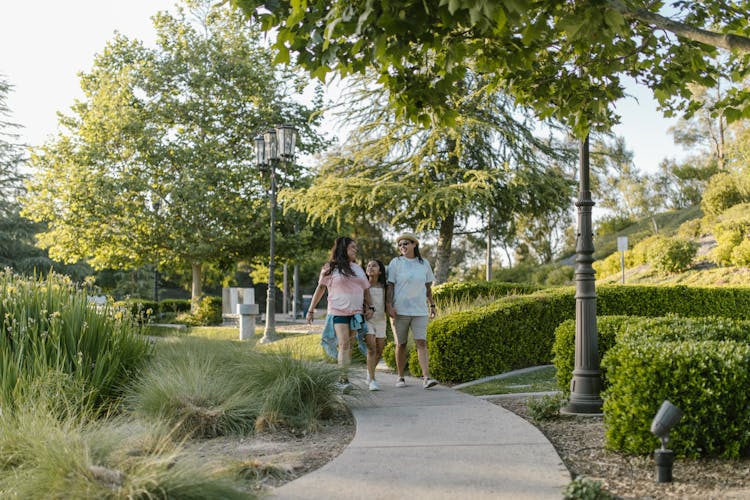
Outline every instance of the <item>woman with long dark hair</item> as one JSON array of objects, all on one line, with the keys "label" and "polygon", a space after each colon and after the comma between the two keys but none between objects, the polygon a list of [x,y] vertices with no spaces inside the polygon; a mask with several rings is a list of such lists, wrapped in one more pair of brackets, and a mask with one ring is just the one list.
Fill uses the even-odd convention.
[{"label": "woman with long dark hair", "polygon": [[308,324],[313,321],[315,307],[327,291],[328,295],[327,320],[332,323],[338,347],[337,361],[341,371],[338,388],[347,394],[353,387],[348,378],[348,369],[351,358],[351,349],[357,330],[367,327],[365,320],[371,317],[372,301],[369,292],[370,283],[362,267],[356,264],[357,246],[355,241],[348,237],[338,237],[333,244],[328,262],[322,267],[318,285],[313,295],[307,314]]}]

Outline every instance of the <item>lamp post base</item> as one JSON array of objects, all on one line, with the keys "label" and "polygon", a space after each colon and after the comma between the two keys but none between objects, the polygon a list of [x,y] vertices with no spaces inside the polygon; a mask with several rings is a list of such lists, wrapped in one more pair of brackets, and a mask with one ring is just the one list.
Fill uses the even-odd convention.
[{"label": "lamp post base", "polygon": [[259,341],[260,344],[265,344],[273,342],[279,339],[275,336],[271,336],[264,334],[264,335]]}]

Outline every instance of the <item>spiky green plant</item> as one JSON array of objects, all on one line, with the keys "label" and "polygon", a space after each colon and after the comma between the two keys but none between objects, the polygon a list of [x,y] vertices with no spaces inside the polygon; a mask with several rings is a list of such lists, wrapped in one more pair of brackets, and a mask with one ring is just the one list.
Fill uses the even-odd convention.
[{"label": "spiky green plant", "polygon": [[143,362],[150,350],[147,340],[140,336],[129,317],[123,317],[106,306],[99,307],[89,303],[85,291],[72,284],[68,278],[50,272],[46,279],[20,277],[7,270],[0,272],[0,319],[2,326],[0,343],[0,405],[12,407],[14,394],[26,386],[25,381],[45,376],[48,370],[68,374],[85,386],[97,404],[105,403],[120,393],[120,386]]}]

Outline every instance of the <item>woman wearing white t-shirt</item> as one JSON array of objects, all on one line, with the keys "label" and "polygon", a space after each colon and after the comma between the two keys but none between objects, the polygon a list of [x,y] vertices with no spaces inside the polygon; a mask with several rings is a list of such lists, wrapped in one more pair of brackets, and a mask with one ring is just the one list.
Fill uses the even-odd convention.
[{"label": "woman wearing white t-shirt", "polygon": [[[341,370],[339,388],[345,393],[353,389],[348,379],[348,369],[351,358],[351,349],[356,331],[351,327],[362,317],[370,319],[372,302],[369,292],[369,281],[363,269],[355,261],[357,253],[356,241],[348,237],[339,237],[335,241],[330,254],[329,261],[322,267],[318,285],[313,295],[306,319],[310,324],[314,318],[314,309],[327,289],[328,295],[327,314],[333,318],[333,328],[338,342],[338,364]],[[368,311],[363,311],[363,305],[368,307]]]},{"label": "woman wearing white t-shirt", "polygon": [[435,317],[435,307],[432,297],[431,285],[434,278],[429,262],[420,256],[418,239],[412,233],[404,233],[396,239],[401,255],[390,262],[387,271],[386,311],[390,317],[396,346],[396,361],[398,376],[397,387],[405,387],[404,371],[406,364],[406,349],[409,329],[414,337],[425,390],[434,386],[438,383],[429,377],[429,362],[426,339],[427,320]]},{"label": "woman wearing white t-shirt", "polygon": [[370,391],[378,391],[379,387],[375,379],[375,369],[382,355],[386,339],[385,291],[386,287],[386,271],[385,266],[380,260],[370,260],[366,267],[366,272],[370,285],[369,293],[372,299],[372,318],[367,321],[368,329],[365,339],[367,346],[367,379]]}]

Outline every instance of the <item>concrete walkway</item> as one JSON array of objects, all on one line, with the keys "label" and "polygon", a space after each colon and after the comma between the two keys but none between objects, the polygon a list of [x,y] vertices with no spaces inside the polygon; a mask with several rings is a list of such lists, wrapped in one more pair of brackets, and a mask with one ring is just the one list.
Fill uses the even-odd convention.
[{"label": "concrete walkway", "polygon": [[570,475],[554,448],[537,428],[504,408],[440,385],[425,391],[419,379],[407,378],[407,388],[395,388],[396,376],[390,373],[377,373],[381,391],[369,392],[363,378],[364,370],[350,380],[360,388],[346,398],[356,420],[356,433],[354,439],[341,455],[321,468],[273,491],[271,499],[369,499],[449,500],[512,499],[560,499],[564,488],[570,481]]}]

